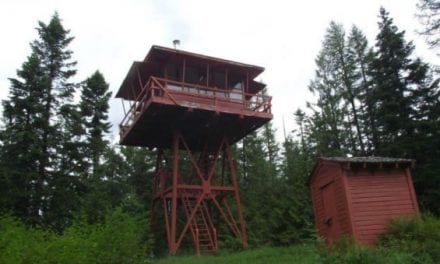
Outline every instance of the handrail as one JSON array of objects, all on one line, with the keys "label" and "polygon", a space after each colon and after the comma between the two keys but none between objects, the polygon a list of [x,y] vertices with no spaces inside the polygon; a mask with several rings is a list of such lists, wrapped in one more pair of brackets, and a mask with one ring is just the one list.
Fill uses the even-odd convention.
[{"label": "handrail", "polygon": [[134,115],[133,114],[137,108],[139,103],[144,103],[145,100],[147,95],[148,95],[147,91],[151,84],[151,77],[147,82],[142,88],[139,94],[136,99],[135,99],[133,104],[129,109],[120,124],[121,126],[125,126],[126,125],[125,123],[131,119]]},{"label": "handrail", "polygon": [[197,84],[189,83],[151,76],[143,87],[120,123],[120,127],[123,128],[130,126],[130,124],[135,118],[137,114],[142,112],[148,101],[153,97],[168,97],[175,105],[180,105],[173,95],[183,94],[213,99],[214,101],[214,106],[219,101],[235,103],[242,105],[241,109],[256,112],[271,112],[271,103],[272,97],[260,93],[254,94],[241,91],[227,90],[215,88]]},{"label": "handrail", "polygon": [[[168,91],[172,91],[172,93],[178,93],[195,95],[200,95],[201,97],[205,97],[218,100],[235,102],[239,103],[243,102],[246,110],[257,111],[263,107],[262,112],[270,112],[271,101],[272,97],[270,96],[259,93],[255,94],[239,91],[219,89],[197,84],[189,83],[156,77],[150,77],[156,80],[163,87]],[[175,85],[177,89],[180,88],[180,90],[171,90],[169,84]],[[194,89],[198,92],[193,92],[185,91],[186,90]],[[235,98],[230,95],[235,95],[241,98]],[[202,89],[203,93],[199,93]]]},{"label": "handrail", "polygon": [[[241,91],[237,92],[232,89],[223,89],[215,88],[203,85],[172,80],[159,77],[150,77],[155,79],[160,82],[163,82],[167,84],[175,84],[176,86],[180,86],[181,88],[194,89],[208,91],[212,92],[213,95],[220,94],[231,94],[242,95],[245,97],[262,96],[264,95],[259,94],[255,94],[243,92]],[[243,101],[243,99],[234,99],[238,101]],[[185,92],[188,93],[192,94],[194,93],[189,92]],[[209,94],[206,94],[207,95],[209,96]],[[219,97],[222,98],[224,97]]]}]

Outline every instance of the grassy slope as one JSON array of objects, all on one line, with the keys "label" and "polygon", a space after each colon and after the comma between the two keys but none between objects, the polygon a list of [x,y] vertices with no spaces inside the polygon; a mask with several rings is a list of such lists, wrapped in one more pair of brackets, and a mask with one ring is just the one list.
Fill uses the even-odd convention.
[{"label": "grassy slope", "polygon": [[274,248],[266,247],[258,249],[245,251],[237,253],[223,254],[216,256],[203,256],[199,257],[195,256],[183,256],[169,257],[161,259],[156,263],[161,264],[188,264],[209,263],[215,264],[226,263],[230,264],[255,263],[306,263],[320,263],[319,259],[320,259],[318,251],[314,246],[306,245],[299,245],[285,248]]},{"label": "grassy slope", "polygon": [[375,249],[366,247],[354,246],[350,246],[346,248],[334,248],[330,253],[317,245],[310,244],[308,245],[299,245],[283,248],[275,248],[267,247],[229,254],[225,253],[215,256],[179,256],[162,258],[152,263],[163,264],[200,264],[204,263],[215,264],[250,264],[293,263],[310,264],[308,263],[329,264],[337,263],[350,264],[401,264],[424,263],[439,263],[430,261],[420,261],[416,258],[407,252],[403,252],[400,250],[386,250],[382,248]]}]

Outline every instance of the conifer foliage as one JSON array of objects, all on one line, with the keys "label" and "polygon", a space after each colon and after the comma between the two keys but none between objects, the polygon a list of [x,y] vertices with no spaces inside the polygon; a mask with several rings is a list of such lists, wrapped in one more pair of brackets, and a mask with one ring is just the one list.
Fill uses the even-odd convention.
[{"label": "conifer foliage", "polygon": [[[23,190],[19,199],[15,201],[19,214],[34,224],[40,223],[54,211],[61,209],[53,198],[60,194],[58,190],[54,185],[61,184],[73,189],[77,187],[75,182],[65,173],[60,174],[60,169],[70,170],[70,166],[66,166],[65,161],[60,154],[67,146],[60,144],[65,138],[63,133],[68,133],[63,125],[70,122],[70,107],[76,87],[69,79],[77,72],[74,68],[76,62],[71,60],[72,52],[67,48],[73,38],[69,36],[69,31],[62,26],[59,16],[56,12],[48,24],[39,21],[38,34],[38,39],[31,43],[31,54],[17,73],[19,78],[11,80],[11,87],[9,99],[3,102],[4,108],[5,129],[2,133],[4,146],[2,153],[6,176],[13,189]],[[13,173],[9,174],[10,169]]]},{"label": "conifer foliage", "polygon": [[425,29],[420,30],[420,34],[426,37],[428,44],[433,48],[438,48],[440,45],[440,36],[439,38],[440,30],[440,1],[436,0],[420,0],[417,6],[419,10],[418,16],[421,22]]},{"label": "conifer foliage", "polygon": [[439,132],[439,79],[434,76],[432,67],[413,55],[415,47],[413,43],[405,40],[405,32],[398,29],[387,11],[381,7],[378,22],[379,30],[374,48],[369,48],[366,38],[358,28],[353,27],[348,37],[345,36],[342,26],[332,22],[329,26],[323,42],[322,50],[316,60],[316,75],[309,88],[317,97],[316,103],[309,103],[312,113],[302,118],[308,129],[304,135],[315,154],[328,156],[345,154],[387,156],[416,159],[417,167],[414,173],[416,188],[423,208],[437,214],[439,213],[438,207],[433,204],[439,197],[440,178],[433,175],[440,174],[438,152],[440,148],[438,136]]},{"label": "conifer foliage", "polygon": [[90,166],[92,175],[97,176],[100,164],[100,160],[108,143],[104,138],[104,135],[109,132],[111,125],[108,121],[109,100],[111,96],[111,92],[107,91],[109,87],[105,80],[103,75],[97,70],[95,73],[84,81],[81,88],[80,114],[81,113],[83,127],[86,137],[86,145],[85,149],[86,153],[86,157],[90,158],[88,166]]},{"label": "conifer foliage", "polygon": [[[69,30],[65,29],[58,14],[56,12],[48,23],[39,22],[37,30],[38,36],[31,44],[31,54],[17,72],[17,77],[10,79],[11,85],[8,99],[3,101],[3,128],[0,132],[2,144],[0,150],[0,208],[17,216],[30,225],[50,226],[59,232],[68,227],[74,218],[84,214],[88,222],[94,223],[103,219],[108,212],[124,203],[136,204],[137,195],[135,188],[142,188],[133,180],[129,180],[133,175],[128,153],[111,146],[107,138],[111,126],[108,120],[109,102],[111,93],[103,75],[98,70],[81,83],[76,83],[72,80],[76,73],[75,67],[76,63],[72,58],[73,54],[69,47],[72,41]],[[145,171],[136,173],[145,175],[151,166],[147,163],[143,167]]]}]

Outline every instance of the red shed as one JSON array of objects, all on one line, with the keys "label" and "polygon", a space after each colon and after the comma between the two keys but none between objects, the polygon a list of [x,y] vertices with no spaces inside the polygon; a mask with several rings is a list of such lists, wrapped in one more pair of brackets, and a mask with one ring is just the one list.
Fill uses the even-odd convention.
[{"label": "red shed", "polygon": [[385,158],[381,157],[335,157],[331,158],[319,158],[310,176],[309,183],[314,211],[315,223],[318,233],[330,243],[345,235],[351,236],[358,242],[369,245],[374,245],[379,234],[385,230],[390,219],[400,216],[418,214],[419,210],[410,171],[414,161],[409,159]]}]

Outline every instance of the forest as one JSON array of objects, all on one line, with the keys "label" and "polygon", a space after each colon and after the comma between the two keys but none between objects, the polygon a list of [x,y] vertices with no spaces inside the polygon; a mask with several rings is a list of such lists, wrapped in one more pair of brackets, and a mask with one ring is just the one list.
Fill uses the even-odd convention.
[{"label": "forest", "polygon": [[[308,88],[315,98],[303,109],[292,109],[297,129],[286,133],[281,143],[275,137],[276,130],[270,122],[245,138],[234,147],[243,209],[251,249],[269,251],[271,255],[284,254],[270,251],[274,248],[289,248],[303,252],[313,252],[300,262],[315,263],[347,263],[355,259],[364,259],[369,263],[391,259],[389,263],[438,263],[440,259],[440,205],[440,70],[437,65],[431,65],[414,55],[415,47],[385,9],[381,8],[378,17],[378,27],[375,42],[370,44],[361,29],[355,26],[347,29],[336,22],[330,22],[323,38],[321,51],[317,54],[315,74]],[[75,37],[63,25],[61,16],[55,12],[48,22],[39,22],[36,28],[37,38],[30,43],[29,55],[10,80],[8,98],[2,101],[2,116],[0,133],[0,263],[115,263],[184,262],[211,261],[207,259],[162,259],[168,253],[164,239],[149,229],[149,212],[156,150],[122,146],[110,141],[109,133],[113,129],[108,117],[112,95],[104,75],[98,70],[81,82],[74,82],[77,64],[70,46]],[[415,159],[416,163],[412,173],[419,205],[425,220],[397,221],[380,243],[384,249],[366,249],[342,245],[330,253],[321,248],[313,223],[313,215],[307,181],[316,158],[321,156],[378,156]],[[433,0],[421,0],[417,12],[425,30],[420,33],[434,50],[439,51],[440,2]],[[220,247],[226,255],[241,251],[240,243],[228,235],[221,238]],[[239,257],[226,263],[242,263]],[[252,259],[251,253],[234,253],[249,254],[242,257]]]}]

